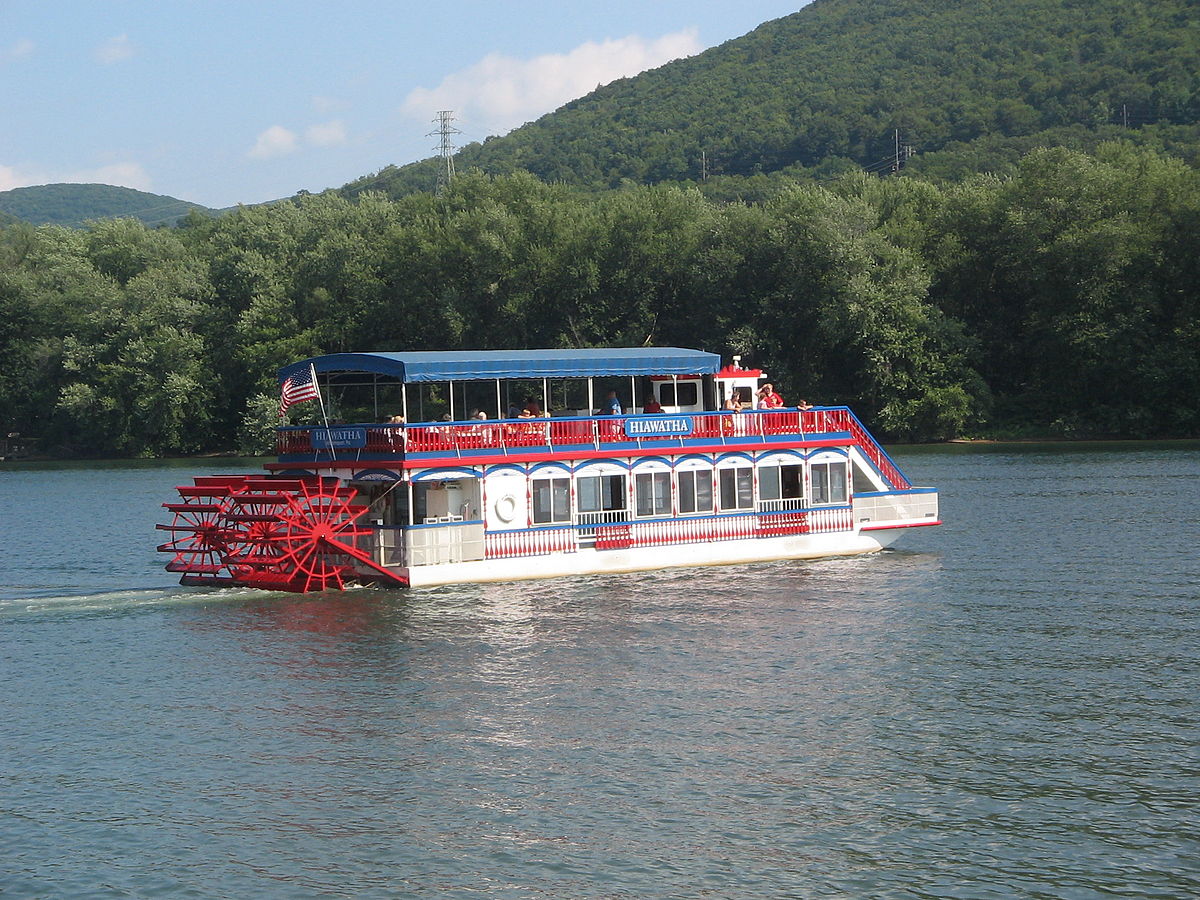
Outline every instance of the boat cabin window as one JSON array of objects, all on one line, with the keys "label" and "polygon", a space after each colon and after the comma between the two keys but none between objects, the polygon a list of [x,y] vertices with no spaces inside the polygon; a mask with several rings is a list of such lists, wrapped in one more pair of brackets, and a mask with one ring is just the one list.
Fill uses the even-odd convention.
[{"label": "boat cabin window", "polygon": [[557,524],[566,524],[571,522],[570,497],[570,480],[567,476],[559,478],[537,478],[530,481],[532,496],[532,521],[534,525]]},{"label": "boat cabin window", "polygon": [[815,463],[811,466],[812,487],[812,499],[814,504],[834,504],[847,502],[847,479],[845,462]]},{"label": "boat cabin window", "polygon": [[713,511],[712,473],[710,469],[682,471],[677,473],[679,514],[709,513]]},{"label": "boat cabin window", "polygon": [[589,513],[616,510],[624,510],[626,506],[625,475],[615,474],[613,475],[589,476],[578,477],[576,483],[578,512]]},{"label": "boat cabin window", "polygon": [[719,470],[719,498],[722,511],[745,510],[753,509],[754,505],[753,476],[753,470],[749,465],[732,468],[723,468]]},{"label": "boat cabin window", "polygon": [[759,503],[765,507],[782,509],[787,508],[799,508],[800,502],[790,503],[782,501],[799,501],[803,496],[803,465],[798,463],[775,466],[767,465],[759,469]]},{"label": "boat cabin window", "polygon": [[665,406],[695,406],[698,402],[698,385],[693,382],[677,384],[665,383],[660,386],[660,403]]},{"label": "boat cabin window", "polygon": [[640,473],[635,475],[636,516],[654,516],[671,515],[671,485],[670,472],[662,472]]},{"label": "boat cabin window", "polygon": [[413,523],[431,523],[474,519],[478,515],[479,503],[479,479],[450,479],[452,480],[420,482],[413,484]]},{"label": "boat cabin window", "polygon": [[743,408],[748,409],[753,408],[754,402],[753,390],[748,386],[735,386],[730,392],[730,396],[737,396]]}]

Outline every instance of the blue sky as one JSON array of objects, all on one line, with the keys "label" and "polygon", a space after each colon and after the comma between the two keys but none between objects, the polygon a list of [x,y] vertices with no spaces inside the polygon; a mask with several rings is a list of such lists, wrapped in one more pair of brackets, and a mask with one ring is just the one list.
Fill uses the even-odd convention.
[{"label": "blue sky", "polygon": [[123,185],[219,208],[338,186],[382,168],[435,155],[434,116],[441,108],[455,111],[458,145],[506,132],[610,81],[702,51],[797,10],[808,0],[507,0],[425,3],[373,0],[0,0],[0,190],[56,182],[95,182]]}]

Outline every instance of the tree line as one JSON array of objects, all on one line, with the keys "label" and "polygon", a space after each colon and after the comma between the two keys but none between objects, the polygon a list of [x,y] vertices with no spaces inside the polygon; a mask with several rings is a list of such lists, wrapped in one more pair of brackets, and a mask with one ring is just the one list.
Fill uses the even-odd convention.
[{"label": "tree line", "polygon": [[313,355],[342,351],[677,345],[733,354],[768,370],[786,398],[849,405],[889,440],[938,440],[961,436],[1194,436],[1200,433],[1200,311],[1197,307],[1200,174],[1172,156],[1115,142],[1091,154],[1061,149],[1034,150],[1019,161],[1012,177],[977,176],[957,184],[849,173],[827,183],[781,181],[760,203],[719,202],[689,187],[662,185],[591,194],[526,175],[461,174],[443,197],[321,194],[269,206],[243,208],[215,220],[195,213],[172,230],[121,219],[97,221],[82,229],[12,225],[0,228],[0,427],[36,440],[41,452],[68,455],[174,455],[228,449],[258,450],[276,419],[278,366]]}]

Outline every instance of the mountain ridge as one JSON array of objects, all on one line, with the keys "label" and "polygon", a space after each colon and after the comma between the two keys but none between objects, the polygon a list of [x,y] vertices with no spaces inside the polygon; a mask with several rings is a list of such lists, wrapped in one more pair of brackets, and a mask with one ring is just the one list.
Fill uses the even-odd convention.
[{"label": "mountain ridge", "polygon": [[[818,0],[802,9],[703,52],[603,86],[503,136],[467,145],[456,154],[456,167],[503,175],[524,168],[543,180],[609,190],[627,182],[701,181],[706,176],[750,177],[781,172],[804,174],[831,164],[867,168],[910,165],[929,174],[956,178],[975,170],[1004,168],[1031,146],[1063,145],[1086,150],[1115,137],[1169,147],[1195,165],[1200,127],[1200,22],[1188,0],[1012,0],[1008,3],[899,0]],[[393,195],[432,188],[438,160],[428,159],[362,177],[342,187],[348,195],[379,188]]]},{"label": "mountain ridge", "polygon": [[49,224],[78,227],[94,219],[132,217],[151,227],[173,224],[193,211],[206,215],[214,215],[218,211],[167,195],[155,194],[125,187],[96,183],[54,183],[43,185],[22,187],[0,192],[0,212],[31,225]]}]

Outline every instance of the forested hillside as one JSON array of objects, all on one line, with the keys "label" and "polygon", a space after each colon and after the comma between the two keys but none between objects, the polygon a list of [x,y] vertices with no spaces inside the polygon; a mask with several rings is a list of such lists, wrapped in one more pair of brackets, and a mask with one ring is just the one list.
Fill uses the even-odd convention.
[{"label": "forested hillside", "polygon": [[192,211],[213,212],[202,206],[173,198],[122,187],[100,184],[49,184],[14,189],[0,193],[0,212],[32,224],[53,224],[77,227],[93,219],[124,217],[134,218],[149,226],[172,225]]},{"label": "forested hillside", "polygon": [[[822,0],[705,54],[606,87],[510,135],[463,149],[453,185],[435,198],[433,160],[359,180],[345,190],[233,211],[217,219],[193,209],[174,230],[118,218],[76,227],[0,223],[0,426],[54,455],[151,455],[262,447],[277,419],[276,368],[301,357],[333,351],[675,344],[733,354],[768,369],[788,400],[850,404],[887,439],[934,440],[960,436],[1200,436],[1200,129],[1200,43],[1195,4],[1178,0],[932,0]],[[895,153],[897,134],[915,153]]]},{"label": "forested hillside", "polygon": [[[980,171],[1008,171],[1025,152],[1039,145],[1092,150],[1102,141],[1118,138],[1166,150],[1195,164],[1200,141],[1200,14],[1192,0],[818,0],[790,16],[769,22],[749,34],[693,57],[608,85],[508,135],[465,146],[456,158],[459,172],[474,166],[494,175],[524,169],[542,178],[597,189],[636,183],[750,177],[766,173],[828,177],[852,163],[869,169],[890,167],[897,159],[914,171],[949,179]],[[437,169],[428,161],[358,179],[346,191],[384,190],[393,195],[431,189]]]},{"label": "forested hillside", "polygon": [[1091,155],[1059,149],[1035,151],[1019,162],[1012,178],[976,177],[955,185],[853,174],[825,186],[796,182],[765,204],[721,204],[679,185],[639,187],[597,195],[519,175],[458,177],[444,198],[318,195],[272,206],[240,209],[218,220],[194,215],[179,229],[151,229],[130,220],[103,221],[84,228],[9,226],[0,231],[0,427],[35,437],[41,451],[71,454],[168,454],[253,445],[276,421],[278,365],[332,351],[674,344],[742,355],[769,370],[787,398],[851,404],[889,439],[940,439],[962,434],[1200,435],[1200,256],[1200,175],[1177,159],[1117,143]]}]

